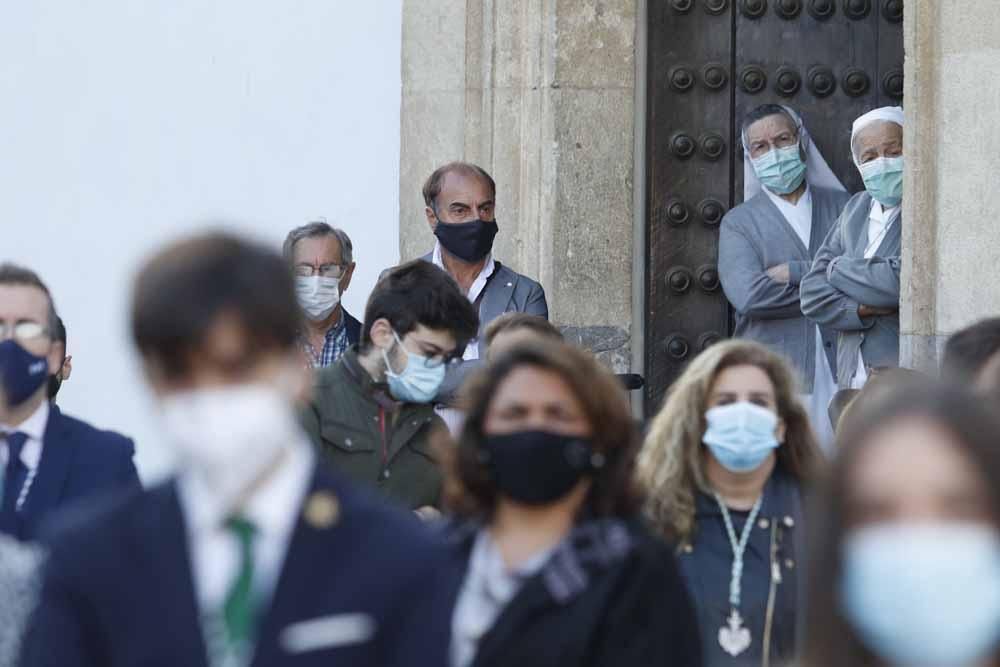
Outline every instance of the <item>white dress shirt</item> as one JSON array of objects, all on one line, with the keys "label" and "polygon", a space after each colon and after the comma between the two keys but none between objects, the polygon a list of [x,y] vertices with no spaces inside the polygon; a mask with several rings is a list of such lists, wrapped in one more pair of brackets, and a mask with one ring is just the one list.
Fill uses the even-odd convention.
[{"label": "white dress shirt", "polygon": [[488,529],[481,529],[477,535],[471,552],[467,573],[454,608],[452,622],[451,667],[468,667],[475,657],[480,640],[491,628],[502,611],[518,592],[526,580],[540,571],[554,551],[555,547],[541,551],[516,568],[508,568],[504,562],[502,555],[490,535]]},{"label": "white dress shirt", "polygon": [[[0,433],[21,432],[25,434],[27,438],[20,452],[20,459],[28,472],[18,497],[16,508],[20,510],[27,497],[37,472],[44,444],[44,437],[50,413],[50,403],[44,399],[37,409],[23,422],[17,426],[0,423]],[[0,494],[2,494],[3,474],[9,460],[9,453],[7,444],[4,439],[0,439]]]},{"label": "white dress shirt", "polygon": [[[901,205],[885,209],[880,203],[873,199],[871,206],[868,224],[867,245],[864,255],[864,259],[871,259],[875,254],[901,210]],[[852,388],[861,389],[867,381],[868,377],[867,368],[864,361],[863,352],[859,351],[858,360],[858,367],[852,380]]]},{"label": "white dress shirt", "polygon": [[[314,454],[304,434],[301,439],[294,444],[278,470],[250,496],[239,515],[255,524],[253,590],[259,603],[266,606],[276,586],[303,500],[310,484],[314,465]],[[187,529],[194,586],[200,611],[205,618],[220,613],[228,592],[240,569],[240,551],[238,539],[225,525],[230,510],[214,490],[195,475],[182,473],[178,478],[178,491]]]},{"label": "white dress shirt", "polygon": [[[829,416],[828,407],[836,390],[836,383],[825,350],[819,326],[815,326],[815,356],[813,386],[813,393],[801,395],[802,401],[808,412],[814,429],[823,448],[829,451],[833,446],[834,435]],[[763,190],[782,214],[799,237],[806,249],[810,248],[812,219],[812,200],[809,186],[795,205],[765,188]]]}]

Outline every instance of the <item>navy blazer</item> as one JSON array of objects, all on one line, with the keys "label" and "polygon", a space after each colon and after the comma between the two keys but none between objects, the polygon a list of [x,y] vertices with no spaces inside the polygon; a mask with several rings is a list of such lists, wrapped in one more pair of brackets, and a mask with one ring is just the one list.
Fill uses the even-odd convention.
[{"label": "navy blazer", "polygon": [[[412,514],[392,509],[318,466],[294,529],[271,602],[260,618],[253,667],[298,667],[338,665],[357,667],[441,667],[447,664],[450,618],[444,567],[447,551],[443,540],[432,535]],[[52,541],[39,607],[26,640],[22,663],[23,667],[207,667],[206,649],[191,569],[186,526],[173,480],[151,490],[118,499],[88,519],[79,518]],[[294,637],[308,620],[333,624],[327,639],[293,651]],[[336,638],[337,624],[360,618],[374,631],[370,637]],[[325,500],[326,512],[315,512],[316,499]]]},{"label": "navy blazer", "polygon": [[86,498],[140,486],[139,478],[133,461],[134,443],[129,439],[115,432],[99,430],[80,420],[64,415],[55,405],[51,405],[37,472],[23,506],[17,515],[15,536],[22,540],[32,540],[38,536],[40,526],[59,510]]},{"label": "navy blazer", "polygon": [[360,341],[362,325],[361,322],[349,314],[346,310],[342,309],[342,315],[344,318],[345,326],[349,345],[357,345]]}]

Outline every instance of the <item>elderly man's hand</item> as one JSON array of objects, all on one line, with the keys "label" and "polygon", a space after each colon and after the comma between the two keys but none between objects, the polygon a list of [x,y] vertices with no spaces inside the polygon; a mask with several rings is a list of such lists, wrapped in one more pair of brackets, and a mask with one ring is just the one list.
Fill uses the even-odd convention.
[{"label": "elderly man's hand", "polygon": [[790,281],[790,269],[788,263],[781,264],[771,267],[766,272],[769,277],[776,282],[784,284],[788,284]]},{"label": "elderly man's hand", "polygon": [[858,316],[862,318],[881,316],[886,316],[894,314],[899,310],[896,308],[882,308],[863,305],[858,306]]}]

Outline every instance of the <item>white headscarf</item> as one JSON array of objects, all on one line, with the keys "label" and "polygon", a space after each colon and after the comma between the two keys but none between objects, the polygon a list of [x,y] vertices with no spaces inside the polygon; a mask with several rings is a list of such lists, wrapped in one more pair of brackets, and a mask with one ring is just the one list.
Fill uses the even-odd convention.
[{"label": "white headscarf", "polygon": [[[781,107],[795,123],[800,145],[805,153],[806,173],[806,181],[811,185],[842,191],[847,190],[831,169],[819,150],[814,144],[808,131],[805,127],[800,116],[788,106],[781,105]],[[742,131],[742,139],[744,158],[744,201],[747,201],[761,192],[762,186],[756,175],[750,155],[745,131]]]},{"label": "white headscarf", "polygon": [[857,159],[854,152],[854,141],[857,135],[862,129],[876,122],[891,122],[903,127],[904,123],[904,111],[902,107],[897,106],[893,107],[883,107],[875,109],[866,113],[855,120],[852,127],[851,142],[851,155],[857,165]]}]

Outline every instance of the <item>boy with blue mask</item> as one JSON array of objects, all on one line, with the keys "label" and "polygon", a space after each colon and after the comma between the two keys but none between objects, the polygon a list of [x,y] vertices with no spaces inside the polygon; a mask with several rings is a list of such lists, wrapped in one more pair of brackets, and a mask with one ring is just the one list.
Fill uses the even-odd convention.
[{"label": "boy with blue mask", "polygon": [[855,121],[852,129],[851,148],[855,163],[864,181],[866,190],[853,196],[844,209],[837,224],[817,253],[813,267],[802,281],[802,312],[819,326],[839,331],[837,368],[839,389],[861,388],[867,380],[871,368],[898,367],[899,345],[899,304],[901,256],[903,145],[903,110],[899,107],[883,107],[864,114]]},{"label": "boy with blue mask", "polygon": [[835,331],[810,323],[801,313],[799,283],[810,268],[816,252],[850,198],[813,143],[800,117],[789,108],[768,103],[752,110],[743,120],[744,174],[744,203],[731,210],[723,220],[720,233],[719,269],[722,288],[736,312],[735,336],[758,341],[784,354],[795,365],[803,391],[802,399],[823,445],[832,445],[833,434],[826,410],[836,390]]},{"label": "boy with blue mask", "polygon": [[433,404],[445,378],[448,364],[460,357],[467,343],[477,335],[479,321],[474,307],[447,273],[428,262],[417,260],[388,271],[374,288],[367,305],[360,343],[347,351],[336,364],[318,373],[315,395],[303,416],[303,422],[313,441],[334,466],[353,479],[373,486],[393,500],[425,516],[433,515],[440,501],[442,476],[430,443],[436,428],[445,428],[443,421],[435,413]]}]

